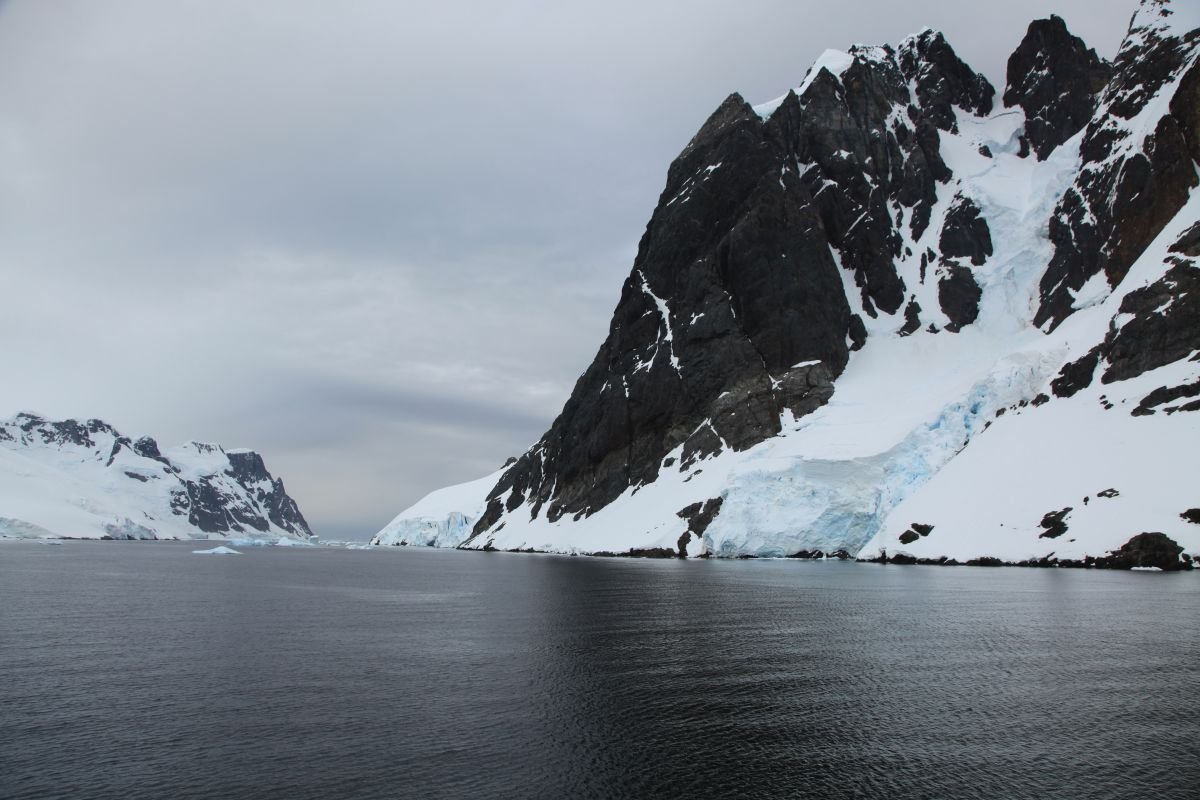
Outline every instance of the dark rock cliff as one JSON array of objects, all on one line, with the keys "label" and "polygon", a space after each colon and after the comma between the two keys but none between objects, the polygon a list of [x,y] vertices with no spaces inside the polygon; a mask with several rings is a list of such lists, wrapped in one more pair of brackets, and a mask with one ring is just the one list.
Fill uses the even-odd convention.
[{"label": "dark rock cliff", "polygon": [[1039,159],[1044,159],[1057,147],[1079,132],[1092,118],[1097,108],[1099,96],[1111,77],[1112,67],[1077,37],[1070,33],[1062,19],[1052,15],[1049,19],[1033,21],[1029,27],[1025,37],[1007,63],[1007,86],[1003,99],[1006,107],[1019,106],[1026,114],[1025,139]]},{"label": "dark rock cliff", "polygon": [[[916,326],[923,322],[896,265],[907,240],[919,239],[930,225],[939,185],[952,177],[940,154],[939,130],[956,129],[955,106],[967,113],[990,112],[994,89],[961,61],[941,35],[927,30],[899,47],[853,47],[853,62],[838,75],[822,67],[807,78],[800,94],[791,91],[765,119],[735,93],[722,103],[670,167],[665,190],[645,232],[605,340],[548,433],[502,475],[474,532],[478,537],[511,513],[576,517],[597,511],[628,489],[654,481],[676,447],[683,466],[726,448],[742,451],[778,433],[784,410],[802,417],[827,402],[852,350],[863,346],[868,335],[862,318],[907,311]],[[941,281],[939,296],[955,331],[976,318],[979,291],[968,265],[981,263],[992,252],[986,224],[966,201],[943,230],[944,257],[932,252],[927,279]]]},{"label": "dark rock cliff", "polygon": [[[1088,280],[1102,273],[1109,286],[1117,286],[1142,252],[1186,202],[1189,192],[1198,182],[1193,162],[1200,158],[1200,69],[1195,57],[1200,47],[1200,29],[1181,33],[1161,23],[1172,13],[1162,1],[1146,0],[1139,11],[1113,65],[1112,77],[1100,98],[1096,113],[1087,126],[1081,146],[1082,167],[1073,186],[1066,192],[1050,221],[1049,234],[1056,250],[1040,284],[1040,304],[1033,323],[1050,331],[1074,311],[1074,296]],[[1164,89],[1178,81],[1168,107],[1156,108]]]},{"label": "dark rock cliff", "polygon": [[908,40],[899,52],[899,64],[905,78],[914,84],[918,102],[930,120],[942,130],[957,131],[954,106],[976,114],[985,115],[991,113],[995,89],[983,76],[975,72],[959,59],[941,33],[927,29]]},{"label": "dark rock cliff", "polygon": [[[1126,295],[1119,308],[1122,322],[1111,326],[1103,341],[1079,359],[1063,367],[1053,386],[1055,395],[1069,397],[1091,384],[1100,366],[1100,381],[1105,384],[1136,378],[1145,373],[1200,352],[1200,257],[1200,249],[1189,255],[1190,230],[1184,233],[1171,249],[1166,261],[1169,266],[1161,278]],[[1145,399],[1133,413],[1150,415],[1159,406],[1182,397],[1195,397],[1200,391],[1189,393],[1185,387],[1164,387]],[[1192,229],[1200,229],[1200,223]]]},{"label": "dark rock cliff", "polygon": [[[172,492],[172,510],[176,515],[187,516],[190,524],[207,533],[268,531],[271,523],[288,532],[306,537],[313,535],[297,504],[287,493],[281,479],[274,478],[267,470],[261,456],[257,452],[240,450],[224,453],[230,466],[219,474],[191,479],[180,479],[181,486]],[[232,487],[226,479],[231,479],[236,483]]]}]

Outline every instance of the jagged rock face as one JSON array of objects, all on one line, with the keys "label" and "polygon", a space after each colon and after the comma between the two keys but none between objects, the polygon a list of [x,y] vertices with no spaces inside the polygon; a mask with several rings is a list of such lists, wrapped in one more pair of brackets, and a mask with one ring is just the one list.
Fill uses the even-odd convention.
[{"label": "jagged rock face", "polygon": [[[179,521],[198,532],[218,534],[257,533],[289,534],[305,540],[313,534],[294,500],[288,495],[281,480],[272,477],[259,454],[244,450],[226,451],[218,446],[193,442],[164,455],[153,437],[143,437],[134,442],[100,420],[49,421],[33,414],[19,414],[14,420],[0,423],[0,445],[46,468],[45,478],[73,482],[72,492],[91,491],[91,495],[67,497],[66,502],[91,509],[100,517],[108,507],[117,515],[102,528],[110,538],[169,538],[180,534]],[[61,535],[83,535],[70,529]],[[5,489],[4,475],[0,475],[0,490]]]},{"label": "jagged rock face", "polygon": [[1200,352],[1200,269],[1193,259],[1180,259],[1163,277],[1149,286],[1133,291],[1122,300],[1120,313],[1132,317],[1122,325],[1111,330],[1100,349],[1108,363],[1101,380],[1106,383],[1134,378],[1148,371]]},{"label": "jagged rock face", "polygon": [[1016,51],[1010,56],[1007,66],[1007,86],[1003,99],[1006,107],[1020,106],[1026,114],[1025,138],[1038,158],[1042,159],[1081,130],[1093,117],[1100,93],[1108,83],[1113,69],[1078,37],[1071,35],[1061,18],[1052,15],[1049,19],[1033,21]]},{"label": "jagged rock face", "polygon": [[[862,319],[909,309],[913,326],[923,325],[896,266],[905,238],[919,239],[929,226],[939,184],[952,177],[939,152],[939,131],[955,128],[955,106],[970,112],[989,112],[995,90],[960,60],[942,36],[927,30],[899,47],[855,47],[836,72],[817,66],[801,87],[778,102],[766,118],[735,93],[707,121],[670,168],[665,191],[641,241],[632,272],[626,280],[606,339],[548,434],[502,475],[475,530],[476,536],[499,524],[506,513],[546,514],[549,520],[593,513],[632,487],[654,482],[667,456],[678,447],[683,465],[725,449],[741,451],[779,433],[781,412],[804,416],[827,402],[852,350],[863,347],[867,333]],[[972,205],[965,203],[943,233],[946,254],[929,277],[943,279],[946,311],[958,329],[977,314],[978,290],[968,268],[956,269],[958,256],[978,264],[992,252],[986,224]],[[847,297],[845,284],[853,283],[859,296]]]},{"label": "jagged rock face", "polygon": [[[1147,0],[1141,7],[1113,65],[1112,77],[1100,98],[1097,112],[1087,127],[1081,147],[1082,168],[1074,185],[1067,191],[1050,221],[1050,237],[1056,250],[1040,285],[1041,302],[1033,323],[1050,331],[1074,311],[1074,298],[1088,280],[1102,272],[1109,286],[1118,286],[1132,264],[1182,206],[1198,181],[1193,163],[1200,155],[1200,65],[1195,58],[1200,50],[1200,30],[1181,31],[1168,24],[1173,11],[1161,0]],[[1168,108],[1158,109],[1160,92],[1177,79],[1178,84]]]},{"label": "jagged rock face", "polygon": [[900,49],[899,62],[905,78],[915,83],[917,97],[922,107],[939,128],[949,131],[957,131],[953,107],[957,106],[967,111],[985,115],[991,112],[996,89],[980,74],[976,73],[959,59],[941,33],[927,29],[909,40]]},{"label": "jagged rock face", "polygon": [[139,455],[156,460],[163,460],[156,440],[151,437],[146,436],[138,439],[133,446],[134,451]]},{"label": "jagged rock face", "polygon": [[[1170,265],[1161,278],[1147,286],[1132,291],[1121,300],[1119,322],[1115,321],[1103,341],[1079,359],[1064,366],[1053,385],[1054,392],[1060,397],[1069,397],[1091,384],[1098,366],[1103,362],[1102,383],[1107,384],[1131,379],[1158,368],[1200,352],[1200,257],[1189,255],[1193,233],[1200,229],[1199,224],[1185,232],[1173,246],[1167,260]],[[1163,392],[1139,406],[1141,414],[1153,413],[1154,407],[1178,398],[1170,395],[1170,387],[1164,387]]]},{"label": "jagged rock face", "polygon": [[[180,516],[186,515],[190,524],[202,531],[210,533],[269,531],[272,524],[288,532],[310,537],[311,532],[295,501],[287,493],[281,479],[272,478],[259,454],[252,451],[221,451],[227,457],[229,466],[221,474],[182,481],[183,486],[174,493],[172,510]],[[232,478],[242,491],[231,491],[224,478]]]},{"label": "jagged rock face", "polygon": [[970,199],[959,196],[947,213],[940,236],[939,244],[943,257],[950,259],[966,258],[974,265],[982,265],[994,251],[989,229],[978,207]]},{"label": "jagged rock face", "polygon": [[275,478],[269,473],[261,456],[257,452],[241,450],[227,451],[215,447],[226,458],[228,466],[217,474],[182,480],[183,486],[173,505],[175,514],[187,516],[190,524],[205,532],[216,533],[268,532],[272,526],[303,537],[311,536],[312,532],[294,500],[287,494],[282,480]]},{"label": "jagged rock face", "polygon": [[[938,283],[938,295],[939,305],[950,320],[946,330],[957,332],[977,319],[982,292],[969,266],[962,262],[968,261],[975,266],[983,265],[994,252],[989,228],[978,207],[972,200],[958,195],[946,215],[938,242],[941,252],[942,276]],[[919,326],[915,310],[904,331],[914,332]]]}]

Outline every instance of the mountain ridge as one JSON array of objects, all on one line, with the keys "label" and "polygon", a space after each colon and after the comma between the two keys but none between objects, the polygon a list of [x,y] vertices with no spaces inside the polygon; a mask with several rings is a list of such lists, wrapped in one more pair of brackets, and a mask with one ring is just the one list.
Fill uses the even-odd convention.
[{"label": "mountain ridge", "polygon": [[250,449],[224,449],[219,445],[194,441],[162,451],[154,438],[144,436],[134,441],[100,419],[52,421],[26,411],[0,423],[0,476],[0,536],[117,539],[269,538],[308,541],[313,535],[296,502],[287,494],[282,480],[270,475],[260,454]]},{"label": "mountain ridge", "polygon": [[[1185,230],[1198,216],[1195,203],[1199,21],[1188,7],[1144,0],[1114,63],[1103,62],[1056,17],[1033,22],[1011,59],[1003,108],[994,108],[995,89],[961,60],[941,34],[927,29],[891,46],[859,47],[824,53],[798,87],[776,100],[753,107],[735,93],[717,108],[673,163],[601,347],[546,436],[500,474],[487,496],[451,489],[438,493],[470,526],[445,526],[437,541],[466,547],[589,552],[658,549],[690,555],[907,554],[914,558],[1083,559],[1114,551],[1139,532],[1100,522],[1083,540],[1048,542],[1034,522],[988,520],[990,541],[922,536],[892,517],[919,495],[950,507],[963,499],[942,496],[940,473],[981,442],[1025,435],[1012,421],[1055,417],[1090,393],[1092,374],[1102,362],[1105,407],[1172,408],[1169,426],[1109,413],[1096,434],[1110,463],[1133,451],[1119,436],[1149,436],[1178,462],[1198,435],[1179,397],[1190,397],[1198,321],[1190,293],[1196,266]],[[1177,516],[1198,503],[1179,488],[1173,520],[1146,508],[1146,520],[1200,552],[1200,538]],[[401,513],[376,541],[423,543],[414,532],[433,517]],[[1133,475],[1121,500],[1092,506],[1142,506]],[[1161,371],[1162,385],[1145,387],[1133,379]],[[1106,487],[1075,491],[1074,504]]]}]

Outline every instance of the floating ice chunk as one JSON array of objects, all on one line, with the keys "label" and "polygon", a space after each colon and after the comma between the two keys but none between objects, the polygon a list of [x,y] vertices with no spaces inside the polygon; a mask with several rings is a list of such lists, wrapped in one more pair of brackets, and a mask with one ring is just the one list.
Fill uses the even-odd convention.
[{"label": "floating ice chunk", "polygon": [[206,550],[193,550],[193,554],[220,555],[240,555],[240,552],[229,547],[223,546],[219,546]]}]

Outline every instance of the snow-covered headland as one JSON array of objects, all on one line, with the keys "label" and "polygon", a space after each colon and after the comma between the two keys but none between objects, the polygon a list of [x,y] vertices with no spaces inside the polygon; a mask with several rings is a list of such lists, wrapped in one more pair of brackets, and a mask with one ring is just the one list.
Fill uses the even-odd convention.
[{"label": "snow-covered headland", "polygon": [[99,419],[50,421],[25,412],[0,423],[0,538],[165,539],[225,539],[268,542],[308,542],[313,535],[294,500],[286,493],[282,481],[268,473],[260,455],[250,450],[226,450],[218,445],[194,442],[162,451],[154,439],[145,436],[134,441]]}]

